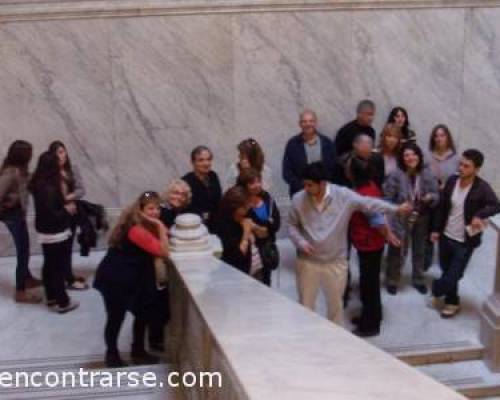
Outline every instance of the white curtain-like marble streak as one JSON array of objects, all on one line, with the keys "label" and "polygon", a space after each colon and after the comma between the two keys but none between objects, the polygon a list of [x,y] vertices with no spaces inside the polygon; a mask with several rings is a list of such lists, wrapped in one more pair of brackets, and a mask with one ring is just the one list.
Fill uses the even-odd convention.
[{"label": "white curtain-like marble streak", "polygon": [[496,158],[500,145],[496,129],[500,124],[500,104],[498,100],[500,57],[499,8],[476,9],[455,8],[451,9],[383,10],[176,16],[11,23],[0,24],[0,130],[1,158],[12,139],[21,138],[34,142],[37,156],[52,140],[59,139],[67,143],[72,158],[82,169],[89,199],[111,207],[122,207],[144,189],[163,190],[168,181],[189,170],[189,153],[195,145],[206,144],[214,149],[216,170],[223,177],[228,164],[236,159],[236,145],[243,138],[252,136],[262,143],[275,179],[276,194],[286,197],[286,189],[281,180],[281,159],[286,140],[298,131],[297,122],[299,111],[307,106],[318,111],[320,131],[332,137],[342,124],[353,118],[356,101],[366,97],[375,100],[378,106],[375,127],[380,130],[392,105],[402,105],[408,109],[412,125],[422,145],[426,146],[431,128],[441,122],[450,125],[460,147],[476,146],[488,156],[483,174],[500,190],[500,179]]}]

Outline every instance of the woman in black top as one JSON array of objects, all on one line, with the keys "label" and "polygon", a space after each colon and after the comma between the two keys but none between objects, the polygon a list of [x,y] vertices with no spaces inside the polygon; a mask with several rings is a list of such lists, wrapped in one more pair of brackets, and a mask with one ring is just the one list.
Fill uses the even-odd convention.
[{"label": "woman in black top", "polygon": [[30,242],[26,219],[26,214],[29,194],[27,188],[29,177],[28,167],[32,157],[32,144],[22,140],[17,140],[10,145],[5,159],[0,169],[0,220],[4,223],[11,234],[15,244],[17,260],[15,301],[23,303],[38,303],[42,301],[41,295],[25,290],[41,286],[41,281],[33,277],[29,269],[30,249]]},{"label": "woman in black top", "polygon": [[410,124],[408,115],[407,111],[403,107],[397,106],[392,109],[388,117],[387,123],[392,123],[396,125],[400,129],[401,133],[401,143],[404,144],[408,142],[416,143],[416,135],[414,131],[410,129]]},{"label": "woman in black top", "polygon": [[155,192],[144,192],[133,204],[122,212],[121,216],[110,237],[108,251],[98,267],[95,278],[94,287],[100,292],[103,297],[107,314],[107,320],[105,330],[105,339],[107,348],[106,357],[106,366],[111,367],[120,367],[125,365],[120,357],[117,344],[119,332],[127,311],[131,312],[135,317],[133,328],[133,339],[131,357],[135,364],[149,364],[158,362],[157,358],[146,352],[144,346],[144,338],[147,324],[156,318],[160,306],[157,302],[161,300],[158,294],[155,276],[154,258],[168,256],[168,247],[167,230],[159,218],[160,214],[160,196]]},{"label": "woman in black top", "polygon": [[245,273],[250,274],[252,257],[251,246],[255,239],[252,230],[255,225],[251,219],[247,217],[250,208],[249,197],[245,189],[239,186],[234,186],[226,192],[222,198],[218,215],[217,228],[217,233],[222,243],[223,250],[221,259],[228,264]]},{"label": "woman in black top", "polygon": [[212,164],[213,156],[211,151],[205,146],[198,146],[191,152],[191,160],[193,167],[193,171],[185,175],[182,179],[186,181],[191,188],[192,194],[192,199],[189,211],[199,215],[207,226],[210,232],[214,233],[214,215],[219,205],[222,195],[222,191],[219,179],[216,173],[212,169]]},{"label": "woman in black top", "polygon": [[191,201],[192,195],[190,186],[182,179],[177,179],[170,183],[164,196],[164,202],[161,206],[161,212],[160,219],[168,229],[173,226],[175,222],[175,218],[180,214],[186,211]]},{"label": "woman in black top", "polygon": [[[62,190],[66,204],[73,203],[78,200],[82,199],[85,194],[83,183],[79,169],[72,164],[65,146],[61,141],[55,141],[50,144],[48,151],[57,156],[61,177]],[[67,265],[67,269],[64,273],[66,284],[68,289],[77,290],[85,290],[89,288],[84,278],[73,274],[71,258],[70,261]],[[71,224],[71,248],[73,245],[76,228],[76,215],[72,217]]]},{"label": "woman in black top", "polygon": [[58,160],[54,154],[46,152],[40,156],[36,170],[30,184],[30,190],[34,196],[35,214],[35,227],[42,247],[44,259],[42,270],[42,278],[47,300],[47,305],[59,313],[63,313],[73,310],[79,306],[78,302],[70,300],[65,290],[64,279],[64,273],[67,269],[71,258],[71,218],[76,212],[76,207],[74,203],[66,203],[61,188],[61,178],[59,170]]},{"label": "woman in black top", "polygon": [[276,244],[276,234],[280,227],[281,220],[279,210],[276,203],[269,193],[263,190],[262,183],[261,173],[254,169],[246,169],[241,172],[238,178],[238,184],[246,190],[248,194],[248,199],[250,206],[248,216],[254,223],[253,233],[255,237],[255,241],[262,263],[262,267],[261,279],[264,284],[271,286],[271,277],[272,269],[278,267],[269,264],[270,260],[265,253],[268,249],[273,248],[273,252]]}]

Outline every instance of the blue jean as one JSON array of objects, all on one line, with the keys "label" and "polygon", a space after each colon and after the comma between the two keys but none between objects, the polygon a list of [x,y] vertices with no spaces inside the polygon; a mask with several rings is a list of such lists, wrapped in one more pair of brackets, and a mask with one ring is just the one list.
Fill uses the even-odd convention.
[{"label": "blue jean", "polygon": [[21,215],[17,216],[14,216],[7,219],[3,220],[12,236],[15,245],[17,258],[16,277],[16,290],[24,290],[26,281],[31,275],[29,270],[30,248],[29,234],[25,217]]},{"label": "blue jean", "polygon": [[459,281],[463,276],[474,249],[465,245],[465,244],[451,239],[442,235],[439,242],[439,256],[442,273],[441,277],[433,282],[432,287],[432,296],[439,297],[445,296],[445,304],[459,305],[460,301],[458,294],[458,289]]}]

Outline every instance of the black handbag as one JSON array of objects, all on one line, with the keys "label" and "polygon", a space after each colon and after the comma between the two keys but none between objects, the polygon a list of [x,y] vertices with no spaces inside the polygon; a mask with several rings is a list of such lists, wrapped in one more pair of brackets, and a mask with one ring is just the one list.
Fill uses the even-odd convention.
[{"label": "black handbag", "polygon": [[[272,270],[276,270],[279,266],[280,262],[280,254],[274,238],[268,239],[261,245],[261,256],[263,265]],[[271,198],[270,203],[269,216],[269,220],[272,224],[273,201]]]}]

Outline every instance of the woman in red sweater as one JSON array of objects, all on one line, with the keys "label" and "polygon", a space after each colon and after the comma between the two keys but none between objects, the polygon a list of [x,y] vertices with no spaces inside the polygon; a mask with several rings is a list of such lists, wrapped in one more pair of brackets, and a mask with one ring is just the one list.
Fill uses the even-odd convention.
[{"label": "woman in red sweater", "polygon": [[106,367],[121,367],[126,365],[120,358],[117,344],[119,332],[127,311],[131,312],[135,317],[133,328],[133,339],[131,355],[132,361],[136,364],[148,364],[157,363],[158,359],[145,351],[144,340],[146,325],[153,319],[158,312],[158,294],[155,277],[154,262],[155,257],[167,257],[169,253],[168,246],[167,229],[160,220],[160,196],[155,192],[144,192],[130,207],[124,210],[110,237],[110,248],[98,267],[94,284],[95,288],[102,294],[107,314],[107,320],[105,328],[105,339],[107,348],[106,357]]},{"label": "woman in red sweater", "polygon": [[[399,246],[399,241],[390,231],[382,214],[367,215],[357,212],[352,215],[350,226],[350,236],[352,244],[356,249],[358,254],[360,273],[360,294],[362,309],[360,316],[353,318],[352,322],[357,326],[353,333],[362,337],[374,336],[380,334],[380,325],[382,318],[382,309],[380,289],[380,280],[381,262],[386,239],[395,246]],[[352,182],[354,190],[360,195],[382,198],[382,191],[372,179],[370,166],[366,161],[354,156],[350,162],[348,175]]]}]

